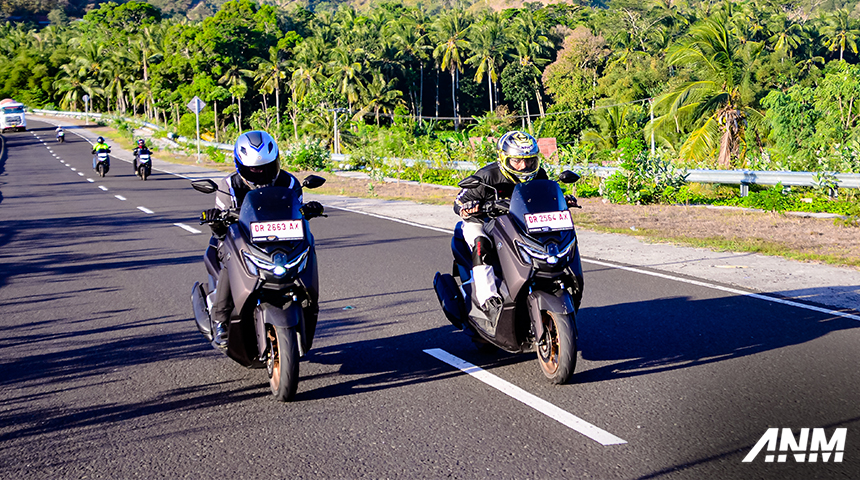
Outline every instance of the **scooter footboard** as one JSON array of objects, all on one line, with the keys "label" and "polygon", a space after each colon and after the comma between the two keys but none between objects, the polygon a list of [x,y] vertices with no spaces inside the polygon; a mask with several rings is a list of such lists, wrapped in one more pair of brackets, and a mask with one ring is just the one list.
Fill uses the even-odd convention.
[{"label": "scooter footboard", "polygon": [[[266,335],[266,325],[270,325],[278,327],[291,328],[298,327],[302,322],[303,311],[298,304],[291,303],[282,308],[268,303],[262,303],[256,306],[254,313],[257,342],[260,357],[264,354],[267,342]],[[301,341],[302,333],[300,328],[296,328],[299,338],[300,352],[300,356],[304,356],[303,342]]]},{"label": "scooter footboard", "polygon": [[[558,296],[544,291],[536,290],[529,294],[527,300],[530,314],[536,339],[540,339],[544,333],[543,323],[541,320],[541,311],[547,311],[575,316],[575,311],[571,297],[566,290],[560,290]],[[575,323],[573,321],[574,337],[577,336]]]}]

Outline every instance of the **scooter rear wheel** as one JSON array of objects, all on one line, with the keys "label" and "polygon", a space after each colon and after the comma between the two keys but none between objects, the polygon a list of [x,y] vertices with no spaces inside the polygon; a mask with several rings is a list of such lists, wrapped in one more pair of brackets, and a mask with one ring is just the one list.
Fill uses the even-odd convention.
[{"label": "scooter rear wheel", "polygon": [[97,169],[99,176],[104,177],[105,175],[104,166],[101,164],[100,163],[97,167]]},{"label": "scooter rear wheel", "polygon": [[536,348],[539,364],[545,376],[554,384],[563,384],[568,382],[575,369],[577,349],[573,326],[573,319],[571,315],[554,312],[542,311],[541,315],[544,328],[544,337],[539,343]]},{"label": "scooter rear wheel", "polygon": [[267,369],[272,393],[278,401],[286,402],[292,400],[296,393],[299,377],[299,357],[297,335],[295,328],[269,326],[267,335],[269,356],[267,362]]}]

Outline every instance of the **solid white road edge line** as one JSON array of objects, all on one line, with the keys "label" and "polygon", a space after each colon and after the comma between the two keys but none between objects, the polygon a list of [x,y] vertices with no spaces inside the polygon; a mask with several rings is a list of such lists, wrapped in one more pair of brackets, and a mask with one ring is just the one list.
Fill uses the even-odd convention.
[{"label": "solid white road edge line", "polygon": [[593,260],[586,260],[590,263],[633,272],[686,283],[690,284],[714,289],[741,296],[745,296],[771,302],[805,309],[827,314],[839,316],[857,321],[860,321],[860,316],[825,308],[805,304],[789,300],[758,294],[746,292],[742,290],[704,282],[676,277],[671,275],[664,274],[643,270],[633,267],[624,266]]},{"label": "solid white road edge line", "polygon": [[154,214],[155,212],[146,208],[147,207],[139,206],[136,208],[138,209],[145,213],[150,214]]},{"label": "solid white road edge line", "polygon": [[116,198],[122,201],[126,201],[126,198],[120,195],[115,195],[115,199]]},{"label": "solid white road edge line", "polygon": [[331,206],[327,207],[354,213],[366,215],[373,217],[392,221],[408,225],[427,229],[443,233],[453,234],[453,231],[442,228],[434,227],[425,225],[396,218],[384,216],[352,209],[343,207]]},{"label": "solid white road edge line", "polygon": [[424,352],[454,367],[549,417],[605,446],[622,444],[626,444],[626,441],[581,419],[574,415],[484,370],[441,349],[425,349]]},{"label": "solid white road edge line", "polygon": [[[775,303],[846,318],[853,320],[860,321],[860,316],[834,310],[770,296],[758,294],[706,282],[693,280],[684,278],[616,264],[597,260],[589,259],[582,257],[583,262],[624,270],[704,287]],[[449,230],[420,224],[399,219],[342,207],[328,206],[327,207],[370,216],[444,233],[453,234],[453,230]]]},{"label": "solid white road edge line", "polygon": [[201,231],[184,224],[180,223],[174,223],[174,225],[179,227],[193,234],[199,234],[203,232]]}]

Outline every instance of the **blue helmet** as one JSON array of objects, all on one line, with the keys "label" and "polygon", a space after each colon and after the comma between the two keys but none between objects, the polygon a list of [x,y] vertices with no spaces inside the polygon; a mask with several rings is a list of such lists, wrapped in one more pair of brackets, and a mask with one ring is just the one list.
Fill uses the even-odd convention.
[{"label": "blue helmet", "polygon": [[274,182],[280,172],[279,155],[279,149],[274,139],[267,133],[263,131],[249,131],[240,135],[234,144],[234,158],[237,171],[241,177],[254,187],[270,185]]}]

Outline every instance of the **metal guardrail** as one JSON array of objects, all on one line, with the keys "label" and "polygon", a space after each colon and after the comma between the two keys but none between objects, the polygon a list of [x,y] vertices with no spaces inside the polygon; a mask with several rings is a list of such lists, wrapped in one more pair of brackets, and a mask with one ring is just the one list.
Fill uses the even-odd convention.
[{"label": "metal guardrail", "polygon": [[[63,116],[77,118],[83,118],[87,117],[97,119],[108,118],[110,117],[99,113],[71,112],[37,109],[31,109],[30,111],[34,113],[57,116]],[[221,150],[232,151],[234,146],[230,144],[217,143],[201,140],[200,146],[214,147]],[[131,118],[123,117],[117,117],[126,121],[135,123],[154,130],[165,130],[161,126]],[[170,133],[166,136],[175,142],[196,145],[196,139],[190,139],[186,137],[180,136]]]},{"label": "metal guardrail", "polygon": [[[814,187],[818,185],[815,179],[816,173],[810,172],[737,170],[716,170],[695,169],[687,171],[687,181],[693,183],[739,185],[742,195],[746,197],[750,185],[776,185],[804,187]],[[849,188],[860,189],[860,174],[842,173],[833,173],[838,188]],[[618,171],[619,167],[569,166],[573,170],[581,173],[586,172],[605,178]],[[417,163],[432,164],[427,159],[388,159],[387,163],[398,163],[409,168]],[[84,117],[85,113],[35,109],[31,112],[62,116]],[[452,162],[451,168],[462,171],[475,171],[480,167],[472,162]],[[231,152],[234,145],[204,141],[200,141],[201,145],[213,147]],[[188,144],[196,144],[195,140],[168,134],[171,140]],[[348,161],[350,156],[345,154],[331,154],[331,160],[342,163]],[[132,121],[152,129],[163,130],[161,126],[122,117],[127,121]],[[94,118],[102,118],[102,114],[89,112],[88,116]]]}]

